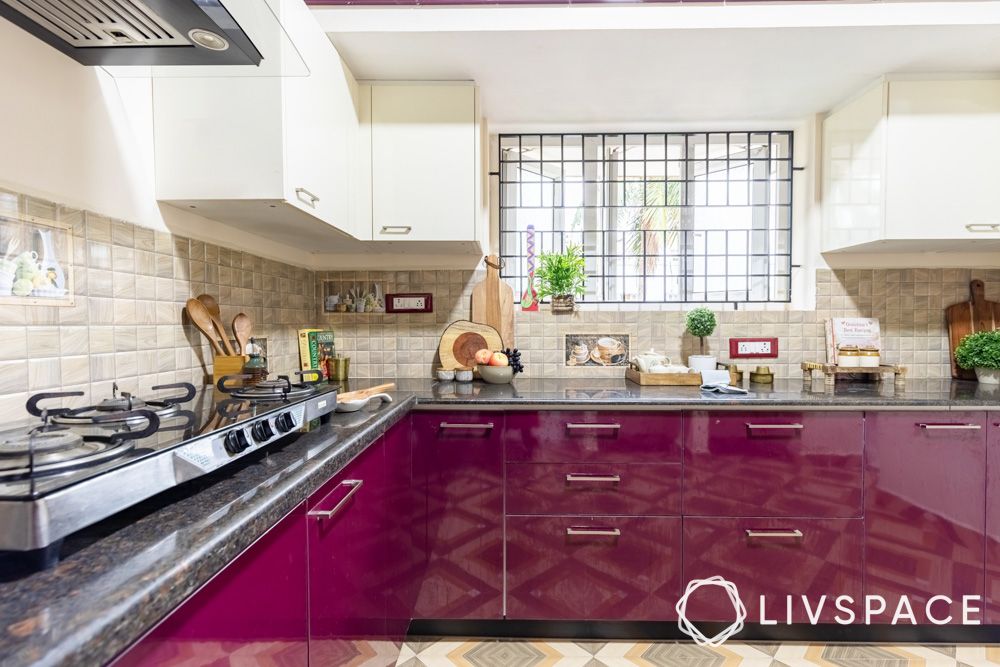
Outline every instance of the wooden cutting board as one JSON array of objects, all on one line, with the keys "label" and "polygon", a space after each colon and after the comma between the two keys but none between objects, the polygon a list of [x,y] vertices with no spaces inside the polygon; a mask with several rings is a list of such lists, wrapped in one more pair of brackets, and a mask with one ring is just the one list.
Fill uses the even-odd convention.
[{"label": "wooden cutting board", "polygon": [[337,398],[337,402],[343,402],[361,399],[368,398],[377,394],[394,391],[396,387],[396,383],[388,383],[379,385],[366,389],[353,391],[342,393],[338,393]]},{"label": "wooden cutting board", "polygon": [[495,351],[503,348],[502,340],[498,331],[490,326],[465,320],[459,320],[449,325],[443,334],[439,346],[439,352],[441,367],[448,369],[453,369],[461,367],[474,368],[476,364],[474,356],[477,351],[485,348]]},{"label": "wooden cutting board", "polygon": [[485,279],[473,288],[471,299],[471,321],[487,325],[498,331],[502,340],[501,349],[505,347],[514,348],[514,304],[512,288],[500,279],[500,265],[496,256],[491,255],[486,258],[487,271]]},{"label": "wooden cutting board", "polygon": [[955,350],[963,337],[973,332],[996,330],[1000,325],[1000,302],[986,300],[985,296],[984,283],[980,280],[972,280],[970,284],[970,300],[948,306],[945,312],[948,326],[950,357],[953,378],[975,380],[975,372],[971,369],[959,368],[955,360]]}]

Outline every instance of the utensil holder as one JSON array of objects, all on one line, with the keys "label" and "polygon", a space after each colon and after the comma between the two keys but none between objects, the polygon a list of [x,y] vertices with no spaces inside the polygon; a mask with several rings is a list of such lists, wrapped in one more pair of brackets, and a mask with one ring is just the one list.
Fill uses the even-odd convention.
[{"label": "utensil holder", "polygon": [[246,357],[242,355],[215,355],[213,358],[213,384],[226,375],[240,374],[246,361]]}]

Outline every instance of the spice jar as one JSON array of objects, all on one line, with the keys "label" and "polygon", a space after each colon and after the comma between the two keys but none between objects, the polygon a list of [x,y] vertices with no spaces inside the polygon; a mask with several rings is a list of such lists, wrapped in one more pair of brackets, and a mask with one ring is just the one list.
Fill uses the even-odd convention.
[{"label": "spice jar", "polygon": [[250,376],[245,382],[246,385],[253,386],[266,379],[268,375],[267,362],[266,357],[263,356],[263,348],[257,344],[254,338],[251,338],[247,347],[247,352],[249,356],[242,369],[242,374]]},{"label": "spice jar", "polygon": [[837,357],[837,365],[841,367],[861,367],[861,354],[859,348],[853,345],[843,345],[839,347]]},{"label": "spice jar", "polygon": [[860,348],[859,355],[859,366],[867,368],[876,368],[880,366],[880,352],[878,348],[871,346]]}]

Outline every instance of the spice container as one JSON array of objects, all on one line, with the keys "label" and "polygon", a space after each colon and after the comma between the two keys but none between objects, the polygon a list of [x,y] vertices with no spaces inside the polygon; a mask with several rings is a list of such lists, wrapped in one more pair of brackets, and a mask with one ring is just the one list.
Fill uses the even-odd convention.
[{"label": "spice container", "polygon": [[246,385],[254,386],[268,377],[267,361],[262,353],[262,347],[256,343],[255,339],[251,338],[247,346],[248,359],[244,364],[242,370],[242,374],[250,376],[245,382]]},{"label": "spice container", "polygon": [[843,345],[839,347],[837,357],[837,366],[842,367],[855,368],[861,366],[861,354],[859,348],[853,345]]},{"label": "spice container", "polygon": [[859,366],[867,368],[876,368],[880,366],[881,359],[880,356],[880,351],[874,347],[862,347],[859,351]]}]

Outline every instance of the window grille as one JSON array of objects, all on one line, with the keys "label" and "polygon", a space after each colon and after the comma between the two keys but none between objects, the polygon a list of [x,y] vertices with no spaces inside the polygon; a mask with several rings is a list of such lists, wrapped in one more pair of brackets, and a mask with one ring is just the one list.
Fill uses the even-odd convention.
[{"label": "window grille", "polygon": [[761,132],[553,134],[505,134],[499,136],[500,252],[505,265],[502,274],[519,296],[526,288],[528,271],[526,252],[531,235],[536,253],[561,252],[571,245],[582,247],[588,273],[587,292],[582,301],[594,303],[789,302],[791,286],[792,131]]}]

